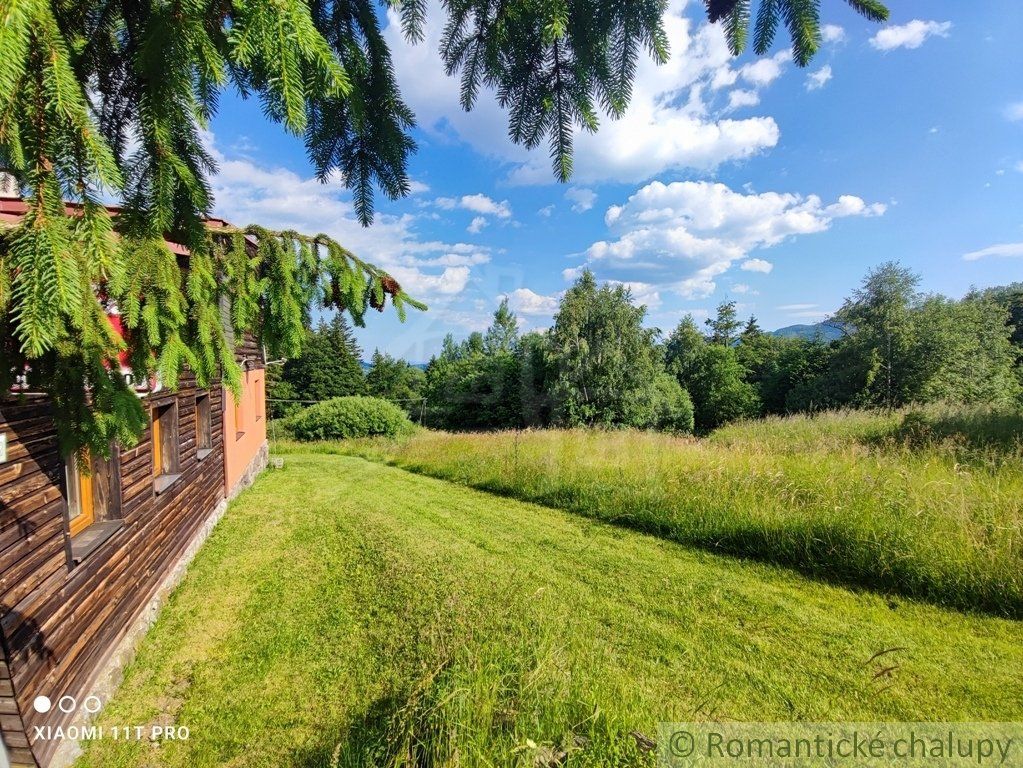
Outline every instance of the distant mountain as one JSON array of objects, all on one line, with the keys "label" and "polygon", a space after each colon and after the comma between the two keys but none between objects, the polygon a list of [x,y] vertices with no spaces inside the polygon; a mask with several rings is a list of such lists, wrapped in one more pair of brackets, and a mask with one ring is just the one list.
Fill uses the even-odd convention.
[{"label": "distant mountain", "polygon": [[772,335],[783,337],[797,337],[811,340],[819,336],[825,341],[829,342],[837,339],[842,336],[842,331],[834,325],[823,323],[816,324],[797,324],[780,328],[771,332]]}]

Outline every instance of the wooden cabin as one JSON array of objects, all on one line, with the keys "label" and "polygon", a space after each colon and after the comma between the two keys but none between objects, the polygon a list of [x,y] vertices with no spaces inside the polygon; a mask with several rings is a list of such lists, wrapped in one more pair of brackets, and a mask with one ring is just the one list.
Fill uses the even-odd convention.
[{"label": "wooden cabin", "polygon": [[[136,645],[154,619],[159,606],[183,574],[188,562],[222,515],[228,500],[267,465],[264,356],[253,339],[245,338],[236,351],[244,370],[244,389],[239,400],[219,386],[204,391],[186,374],[175,392],[155,388],[139,393],[150,415],[149,427],[137,446],[112,446],[110,458],[90,457],[91,472],[81,472],[75,457],[60,456],[48,398],[30,393],[8,393],[0,399],[0,639],[4,658],[0,662],[0,766],[54,767],[68,765],[78,752],[78,730],[106,703]],[[25,212],[20,199],[0,199],[0,215],[9,221]],[[182,257],[181,245],[171,247]]]}]

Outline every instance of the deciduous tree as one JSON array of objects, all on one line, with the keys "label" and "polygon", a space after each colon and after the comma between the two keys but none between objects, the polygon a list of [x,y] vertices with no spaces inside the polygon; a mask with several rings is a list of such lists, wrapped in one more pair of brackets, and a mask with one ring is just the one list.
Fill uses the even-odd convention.
[{"label": "deciduous tree", "polygon": [[652,389],[661,364],[654,343],[656,331],[642,327],[646,308],[633,306],[629,289],[619,285],[598,285],[592,272],[586,270],[562,298],[549,336],[548,357],[553,370],[552,394],[556,403],[556,418],[566,424],[647,426],[651,418],[650,404],[656,399]]}]

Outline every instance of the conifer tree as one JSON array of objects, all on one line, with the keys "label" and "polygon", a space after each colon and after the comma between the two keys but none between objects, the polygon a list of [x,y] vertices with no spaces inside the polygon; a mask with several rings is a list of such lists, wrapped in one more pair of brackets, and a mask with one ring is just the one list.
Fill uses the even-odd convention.
[{"label": "conifer tree", "polygon": [[[753,50],[760,55],[767,53],[775,39],[777,29],[783,22],[790,36],[793,58],[799,66],[805,66],[817,51],[821,42],[821,32],[819,0],[760,0],[753,27]],[[749,30],[753,16],[754,0],[705,0],[710,22],[721,21],[724,26],[731,51],[735,56],[745,50],[749,36]],[[872,21],[878,22],[888,20],[888,8],[878,0],[845,0],[855,11]]]},{"label": "conifer tree", "polygon": [[738,318],[736,306],[736,301],[722,301],[718,306],[715,317],[706,319],[705,323],[711,332],[711,341],[716,344],[727,346],[731,345],[735,340],[739,329],[742,325]]},{"label": "conifer tree", "polygon": [[283,366],[283,380],[290,385],[297,399],[305,401],[321,401],[329,398],[365,394],[366,384],[361,362],[362,352],[345,317],[339,313],[328,322],[321,322],[315,330],[310,332],[300,354],[287,360]]},{"label": "conifer tree", "polygon": [[[173,388],[187,365],[204,388],[219,375],[236,388],[240,374],[219,319],[221,305],[229,302],[234,333],[254,331],[273,357],[297,354],[304,338],[304,323],[317,303],[347,312],[359,324],[367,308],[382,309],[389,295],[400,316],[412,301],[392,279],[326,237],[249,227],[239,231],[209,226],[213,203],[209,179],[216,166],[202,139],[225,88],[259,100],[267,118],[303,140],[320,178],[337,174],[352,191],[355,210],[365,224],[372,220],[376,190],[392,198],[407,194],[414,117],[401,96],[375,3],[370,0],[171,0],[132,2],[121,0],[0,0],[0,167],[13,173],[29,204],[23,221],[0,237],[0,387],[27,370],[33,386],[53,397],[61,444],[68,451],[86,444],[104,454],[111,440],[132,443],[146,426],[142,406],[120,372],[120,356],[128,355],[136,381],[156,377]],[[663,26],[664,0],[496,3],[491,0],[445,0],[441,54],[448,74],[460,77],[463,107],[470,110],[486,87],[508,111],[510,139],[531,149],[546,142],[557,178],[570,178],[574,130],[597,130],[600,111],[615,119],[626,111],[640,55],[665,62],[670,44]],[[819,39],[818,3],[807,0],[765,0],[758,16],[755,49],[765,52],[780,18],[785,20],[798,64],[806,64]],[[750,0],[708,0],[709,19],[723,20],[734,50],[742,50]],[[427,0],[388,0],[409,40],[422,40]],[[883,19],[887,11],[875,0],[846,0],[868,18]],[[115,305],[123,313],[126,334],[115,333],[106,316]],[[190,254],[185,272],[164,238],[183,244]],[[101,202],[112,197],[124,206],[114,218]]]},{"label": "conifer tree", "polygon": [[423,409],[422,395],[426,379],[424,371],[402,359],[397,359],[388,354],[375,350],[371,359],[371,365],[366,374],[366,385],[368,394],[377,397],[387,399],[406,409],[412,416],[419,417]]}]

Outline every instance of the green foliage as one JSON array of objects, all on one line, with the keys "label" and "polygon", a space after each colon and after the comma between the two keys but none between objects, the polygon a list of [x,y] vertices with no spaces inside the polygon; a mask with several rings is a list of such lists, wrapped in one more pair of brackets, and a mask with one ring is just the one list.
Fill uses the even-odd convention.
[{"label": "green foliage", "polygon": [[669,373],[662,372],[657,375],[655,382],[657,396],[653,408],[653,417],[649,425],[663,431],[677,433],[692,433],[695,425],[694,406],[692,400],[688,392],[679,384],[677,379]]},{"label": "green foliage", "polygon": [[[57,405],[54,412],[63,451],[70,452],[84,445],[102,454],[113,439],[131,446],[146,427],[142,405],[122,374],[119,354],[126,351],[133,382],[158,381],[173,389],[186,366],[195,374],[199,387],[210,387],[219,377],[236,391],[241,377],[229,336],[253,333],[272,358],[298,355],[306,338],[305,327],[312,307],[318,305],[345,311],[359,324],[370,305],[382,310],[388,295],[401,316],[407,304],[423,310],[425,306],[407,296],[393,278],[356,258],[324,235],[312,238],[292,232],[279,233],[252,226],[244,232],[228,228],[202,229],[184,268],[161,236],[135,237],[135,213],[120,213],[113,223],[104,208],[91,204],[83,206],[81,216],[68,217],[58,196],[59,210],[42,226],[38,208],[32,206],[21,225],[0,235],[0,285],[11,285],[4,307],[5,344],[0,345],[0,386],[9,387],[14,372],[26,371],[32,389],[47,392]],[[123,338],[114,332],[106,314],[119,307],[125,330]],[[41,266],[52,270],[55,284],[36,272]],[[67,378],[73,370],[82,373],[80,386]],[[47,267],[46,252],[63,254]],[[227,330],[221,310],[229,306]]]},{"label": "green foliage", "polygon": [[924,363],[916,353],[915,346],[917,326],[914,311],[923,299],[917,290],[920,280],[919,276],[893,262],[887,262],[869,273],[836,314],[836,320],[853,331],[848,343],[862,361],[865,375],[858,397],[867,403],[894,407],[913,400],[921,380],[921,367]]},{"label": "green foliage", "polygon": [[907,404],[948,400],[958,402],[1008,402],[1020,397],[1019,374],[1013,369],[1018,355],[1011,342],[1012,325],[1008,311],[991,298],[973,294],[958,302],[938,296],[924,296],[915,291],[920,277],[892,262],[871,271],[835,317],[850,332],[834,344],[827,371],[793,397],[806,407],[813,400],[817,408],[839,405],[878,405],[891,408]]},{"label": "green foliage", "polygon": [[754,387],[745,379],[746,371],[740,363],[734,346],[707,340],[698,330],[691,316],[686,316],[670,336],[665,346],[667,368],[691,396],[695,411],[695,425],[701,431],[708,431],[732,420],[755,417],[760,411],[760,400]]},{"label": "green foliage", "polygon": [[426,370],[427,424],[447,429],[473,430],[518,427],[523,425],[521,377],[521,360],[518,353],[517,320],[503,301],[494,315],[494,321],[485,334],[475,333],[462,343],[456,343],[450,335],[445,338],[441,354],[432,359]]},{"label": "green foliage", "polygon": [[558,422],[568,425],[643,426],[650,422],[649,403],[654,397],[655,380],[661,365],[654,342],[655,332],[642,326],[646,308],[632,306],[630,290],[622,286],[598,285],[592,273],[586,270],[562,299],[548,338],[548,357],[553,371],[551,387]]},{"label": "green foliage", "polygon": [[[773,338],[773,354],[764,360],[765,364],[754,377],[766,414],[781,414],[803,410],[815,410],[808,405],[803,408],[799,399],[813,383],[818,382],[827,370],[833,350],[819,337],[808,339],[801,338],[783,339]],[[745,341],[739,348],[740,360],[747,353]]]},{"label": "green foliage", "polygon": [[527,427],[539,427],[551,424],[553,417],[553,401],[551,394],[554,370],[547,354],[547,341],[546,334],[534,331],[524,334],[519,340],[517,350],[517,358],[519,362],[519,386],[522,424]]},{"label": "green foliage", "polygon": [[978,292],[972,292],[967,298],[983,298],[990,299],[1007,311],[1007,324],[1010,329],[1010,341],[1016,347],[1017,355],[1023,356],[1023,283],[1017,282],[1009,285],[991,288]]},{"label": "green foliage", "polygon": [[329,322],[321,322],[317,329],[307,333],[307,339],[300,354],[287,360],[283,366],[281,379],[289,385],[298,400],[319,401],[337,397],[365,394],[366,385],[361,365],[362,353],[344,316],[337,313]]},{"label": "green foliage", "polygon": [[282,365],[276,364],[266,367],[266,386],[267,408],[272,418],[276,420],[284,419],[298,412],[304,407],[299,401],[298,393],[292,384],[284,379]]},{"label": "green foliage", "polygon": [[[1007,404],[1021,399],[1020,348],[1013,345],[1015,294],[1011,287],[971,293],[960,302],[917,293],[918,276],[892,262],[870,272],[832,320],[844,335],[829,344],[823,337],[787,338],[765,333],[753,316],[741,328],[732,302],[722,302],[706,336],[690,315],[684,318],[659,349],[653,344],[657,332],[643,327],[644,310],[633,306],[624,288],[600,285],[588,272],[564,296],[551,331],[518,336],[516,318],[502,302],[487,333],[475,333],[459,344],[450,336],[427,370],[427,424],[448,430],[474,430],[566,425],[653,427],[670,431],[691,431],[682,398],[691,398],[696,430],[705,433],[729,422],[762,416],[845,408],[901,407],[906,404],[937,402]],[[667,416],[665,402],[678,403],[680,419]],[[675,379],[677,387],[667,392],[663,371]]]},{"label": "green foliage", "polygon": [[290,420],[290,428],[297,439],[305,441],[324,440],[340,440],[373,436],[395,437],[408,434],[415,428],[404,411],[392,403],[378,398],[361,396],[334,398],[309,407]]},{"label": "green foliage", "polygon": [[922,402],[944,401],[964,403],[1009,403],[1017,401],[1022,391],[1017,373],[1014,369],[1017,353],[1008,334],[1007,311],[991,299],[973,296],[961,301],[955,301],[940,297],[929,297],[919,308],[917,319],[920,328],[914,352],[920,359],[921,379],[915,401]]},{"label": "green foliage", "polygon": [[[761,0],[755,17],[754,30],[754,51],[761,55],[768,52],[774,40],[777,28],[782,22],[789,32],[794,60],[800,66],[806,66],[818,50],[821,43],[821,32],[819,0]],[[722,21],[730,49],[735,56],[741,53],[746,47],[752,14],[752,0],[704,0],[711,21]],[[888,20],[888,8],[878,0],[845,0],[853,9],[871,21],[878,22]]]},{"label": "green foliage", "polygon": [[742,325],[737,316],[736,304],[734,300],[720,302],[715,317],[706,319],[705,323],[710,331],[710,339],[713,343],[728,346],[732,344],[736,339],[739,329]]},{"label": "green foliage", "polygon": [[367,394],[393,402],[403,408],[414,418],[418,418],[423,408],[423,394],[426,382],[426,374],[422,369],[405,361],[375,350],[371,360],[371,366],[366,373],[365,379]]}]

